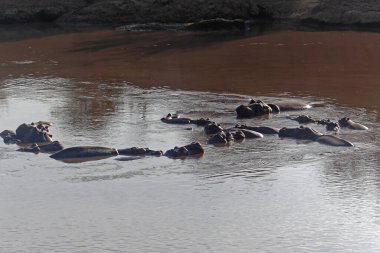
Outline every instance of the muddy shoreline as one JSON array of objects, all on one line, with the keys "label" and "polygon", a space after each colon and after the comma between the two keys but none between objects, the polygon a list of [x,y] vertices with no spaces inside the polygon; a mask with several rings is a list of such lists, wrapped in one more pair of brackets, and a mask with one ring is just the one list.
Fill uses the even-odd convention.
[{"label": "muddy shoreline", "polygon": [[116,26],[137,23],[149,23],[153,22],[164,23],[184,23],[217,18],[251,20],[264,20],[287,21],[342,25],[367,25],[380,23],[380,12],[378,0],[362,1],[318,0],[291,0],[287,1],[277,0],[199,0],[183,0],[179,1],[163,0],[68,0],[64,1],[50,0],[31,1],[27,0],[3,0],[0,4],[0,24],[16,24],[36,22],[46,22],[72,26],[85,25],[89,26],[98,25]]}]

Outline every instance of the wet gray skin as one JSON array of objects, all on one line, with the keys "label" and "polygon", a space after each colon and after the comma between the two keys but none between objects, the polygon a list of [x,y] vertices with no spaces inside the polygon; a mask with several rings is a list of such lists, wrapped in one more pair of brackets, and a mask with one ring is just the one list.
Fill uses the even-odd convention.
[{"label": "wet gray skin", "polygon": [[163,153],[160,149],[159,151],[153,150],[148,149],[150,148],[145,148],[131,147],[133,148],[119,149],[118,150],[119,155],[134,156],[162,156],[163,154]]},{"label": "wet gray skin", "polygon": [[243,133],[246,139],[262,138],[264,137],[262,133],[252,130],[247,129],[233,128],[229,128],[231,129],[226,129],[225,132],[231,132],[233,134],[240,131],[241,132]]},{"label": "wet gray skin", "polygon": [[324,144],[334,146],[345,146],[352,147],[353,145],[352,143],[343,139],[330,135],[325,135],[311,128],[300,126],[302,127],[294,128],[287,128],[285,127],[279,130],[279,137],[285,137],[306,140],[310,140],[318,142],[322,144]]},{"label": "wet gray skin", "polygon": [[318,121],[314,119],[311,116],[307,115],[301,115],[297,116],[289,115],[291,116],[287,116],[287,118],[298,122],[298,123],[303,124],[315,123]]},{"label": "wet gray skin", "polygon": [[235,124],[235,128],[241,129],[245,129],[250,130],[263,134],[278,134],[279,130],[278,128],[269,127],[265,126],[253,126],[241,125],[237,124],[236,126]]},{"label": "wet gray skin", "polygon": [[338,122],[341,127],[346,127],[355,130],[368,130],[368,127],[365,126],[359,123],[352,121],[350,118],[346,117],[341,119],[340,118],[339,122]]},{"label": "wet gray skin", "polygon": [[170,158],[178,158],[197,157],[202,156],[204,153],[205,152],[203,147],[202,146],[199,142],[194,142],[190,144],[185,146],[179,147],[174,147],[173,149],[167,150],[164,154],[164,156],[166,156]]},{"label": "wet gray skin", "polygon": [[118,151],[116,149],[112,148],[92,146],[82,146],[80,147],[73,147],[62,150],[50,156],[50,158],[51,158],[65,162],[69,163],[86,162],[84,161],[98,160],[116,156],[118,155]]},{"label": "wet gray skin", "polygon": [[262,101],[260,100],[254,101],[256,100],[251,100],[249,104],[250,105],[241,105],[236,108],[237,117],[240,118],[249,118],[254,117],[271,114],[272,112],[272,108],[268,105]]}]

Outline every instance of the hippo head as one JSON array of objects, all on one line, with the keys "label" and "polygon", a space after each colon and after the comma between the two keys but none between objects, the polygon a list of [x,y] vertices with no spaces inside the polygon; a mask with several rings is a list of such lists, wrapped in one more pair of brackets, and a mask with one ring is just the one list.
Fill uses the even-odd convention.
[{"label": "hippo head", "polygon": [[39,125],[31,124],[25,124],[25,123],[21,125],[16,129],[16,138],[20,140],[22,144],[23,143],[42,143],[51,142],[51,134],[49,134],[45,128]]},{"label": "hippo head", "polygon": [[242,105],[238,106],[236,109],[236,110],[238,117],[244,118],[245,117],[253,117],[257,116],[266,115],[272,113],[272,108],[265,103],[259,100],[251,100],[248,106]]},{"label": "hippo head", "polygon": [[303,139],[314,140],[320,136],[323,135],[310,127],[306,127],[300,126],[301,127],[293,128],[289,128],[283,127],[285,128],[280,129],[279,133],[279,137],[287,137],[299,139]]},{"label": "hippo head", "polygon": [[351,119],[347,117],[343,117],[345,118],[340,119],[338,122],[340,126],[344,127],[348,127],[350,124]]},{"label": "hippo head", "polygon": [[204,128],[206,134],[215,134],[219,132],[223,131],[223,129],[220,125],[215,123],[216,122],[212,122],[212,123],[206,125]]}]

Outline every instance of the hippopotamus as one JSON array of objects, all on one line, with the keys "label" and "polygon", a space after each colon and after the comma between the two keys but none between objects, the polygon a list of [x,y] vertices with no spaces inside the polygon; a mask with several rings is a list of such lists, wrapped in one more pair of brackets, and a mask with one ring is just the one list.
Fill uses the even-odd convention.
[{"label": "hippopotamus", "polygon": [[349,118],[347,117],[341,118],[338,122],[341,127],[346,127],[355,130],[368,130],[368,127],[365,126],[359,123],[357,123],[353,121]]},{"label": "hippopotamus", "polygon": [[[231,132],[226,132],[222,131],[214,135],[209,139],[207,143],[213,145],[224,145],[228,144],[234,140],[234,136],[233,135]],[[238,135],[240,136],[244,136],[242,137],[245,138],[244,134],[242,132]]]},{"label": "hippopotamus", "polygon": [[194,124],[198,126],[204,126],[210,123],[213,123],[207,117],[206,119],[202,118],[198,119],[182,118],[177,114],[173,114],[169,113],[166,117],[162,118],[161,119],[162,122],[170,124]]},{"label": "hippopotamus", "polygon": [[58,160],[69,163],[81,162],[104,159],[111,157],[116,156],[119,154],[117,150],[118,149],[112,148],[93,146],[81,146],[77,147],[73,147],[64,149],[58,152],[51,155],[49,157]]},{"label": "hippopotamus", "polygon": [[289,115],[291,116],[287,116],[287,118],[298,122],[298,123],[303,124],[315,123],[318,121],[312,118],[312,117],[308,115],[303,115],[295,116]]},{"label": "hippopotamus", "polygon": [[279,130],[279,129],[271,127],[263,126],[251,126],[241,125],[237,124],[236,126],[235,124],[235,128],[242,129],[250,130],[263,134],[278,134]]},{"label": "hippopotamus", "polygon": [[162,156],[163,154],[164,153],[160,150],[157,151],[153,150],[148,149],[150,148],[145,148],[131,147],[133,148],[119,149],[118,150],[119,155],[134,156]]},{"label": "hippopotamus", "polygon": [[17,139],[16,134],[14,131],[10,130],[5,130],[0,133],[0,137],[4,138],[3,139],[4,143],[9,144],[16,144],[21,142],[21,141]]},{"label": "hippopotamus", "polygon": [[287,128],[285,127],[279,130],[279,137],[286,137],[300,139],[305,140],[309,140],[318,142],[322,144],[325,144],[333,146],[344,146],[351,147],[354,145],[350,142],[332,135],[325,135],[319,132],[312,128],[308,127],[300,126],[301,127],[293,128]]},{"label": "hippopotamus", "polygon": [[190,118],[180,118],[179,115],[175,114],[173,114],[169,113],[166,117],[162,118],[161,119],[162,122],[170,124],[190,124],[191,120]]},{"label": "hippopotamus", "polygon": [[204,130],[206,134],[215,134],[219,132],[223,131],[223,128],[218,124],[214,122],[213,122],[209,124],[207,124],[204,128]]},{"label": "hippopotamus", "polygon": [[329,131],[333,131],[338,132],[340,130],[340,126],[339,123],[333,122],[329,119],[323,119],[321,120],[317,120],[317,123],[325,126],[326,130]]},{"label": "hippopotamus", "polygon": [[2,132],[0,136],[3,138],[4,142],[8,144],[11,143],[18,143],[22,144],[35,143],[48,143],[52,141],[52,136],[49,132],[48,128],[50,125],[44,122],[36,122],[38,123],[25,124],[27,123],[21,124],[14,133],[12,130],[6,130]]},{"label": "hippopotamus", "polygon": [[236,108],[237,116],[239,118],[249,118],[258,116],[267,115],[272,113],[272,108],[267,104],[262,101],[258,100],[257,101],[253,100],[252,99],[248,106],[246,105],[241,105]]},{"label": "hippopotamus", "polygon": [[185,146],[179,147],[174,147],[173,149],[167,150],[164,154],[164,156],[166,156],[170,158],[183,158],[191,156],[195,157],[198,156],[202,156],[204,153],[204,149],[200,143],[198,142],[194,142],[190,144]]},{"label": "hippopotamus", "polygon": [[40,153],[38,152],[45,153],[53,153],[61,150],[64,148],[62,144],[58,141],[54,141],[50,143],[35,144],[37,143],[35,143],[26,147],[22,147],[16,151],[27,152]]},{"label": "hippopotamus", "polygon": [[240,132],[244,134],[244,138],[247,139],[252,139],[261,138],[265,137],[261,133],[250,129],[238,128],[231,128],[223,130],[227,133],[232,133],[234,137],[235,140],[235,133]]},{"label": "hippopotamus", "polygon": [[340,128],[339,124],[335,122],[333,122],[329,119],[325,119],[317,120],[319,119],[314,119],[310,116],[306,115],[300,115],[298,116],[287,116],[288,119],[294,120],[301,124],[305,124],[316,123],[320,125],[324,125],[327,131],[333,131],[338,132]]}]

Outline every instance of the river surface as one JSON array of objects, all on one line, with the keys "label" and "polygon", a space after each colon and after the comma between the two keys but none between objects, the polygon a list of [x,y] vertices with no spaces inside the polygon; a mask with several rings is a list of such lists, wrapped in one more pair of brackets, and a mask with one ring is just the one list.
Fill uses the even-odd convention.
[{"label": "river surface", "polygon": [[[144,33],[125,33],[108,30],[77,32],[50,30],[18,30],[0,27],[0,130],[17,128],[21,123],[42,120],[54,122],[51,131],[55,140],[60,140],[65,146],[96,145],[119,148],[138,146],[164,150],[198,141],[205,146],[205,154],[202,158],[184,160],[155,157],[132,160],[114,158],[75,164],[68,164],[50,159],[48,155],[17,152],[17,146],[0,143],[0,252],[299,252],[380,252],[380,157],[379,150],[380,34],[375,32],[339,31],[299,31],[295,30],[253,31],[247,34],[232,35],[174,32]],[[268,101],[300,101],[317,105],[305,113],[317,118],[329,118],[335,121],[346,115],[369,127],[369,131],[342,130],[339,136],[354,143],[354,148],[333,147],[267,135],[263,139],[249,140],[224,147],[209,146],[203,128],[164,124],[159,119],[171,111],[193,118],[208,117],[227,127],[237,124],[297,127],[297,122],[287,119],[288,112],[268,118],[237,120],[234,110],[238,105],[247,103],[252,97]],[[320,131],[325,132],[320,125],[310,125]]]}]

